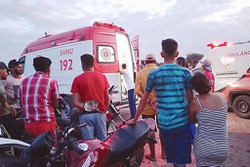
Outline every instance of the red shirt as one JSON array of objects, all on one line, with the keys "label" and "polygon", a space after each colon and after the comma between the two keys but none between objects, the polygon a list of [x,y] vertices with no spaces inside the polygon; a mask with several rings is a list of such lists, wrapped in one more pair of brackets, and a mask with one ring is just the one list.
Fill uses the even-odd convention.
[{"label": "red shirt", "polygon": [[20,86],[20,93],[22,106],[22,110],[25,115],[25,122],[27,123],[38,122],[48,122],[55,121],[55,118],[54,109],[52,105],[52,99],[59,99],[59,90],[57,81],[51,78],[46,74],[42,72],[38,72],[33,75],[24,79],[21,83]]},{"label": "red shirt", "polygon": [[204,71],[204,73],[208,78],[210,82],[211,90],[213,93],[214,91],[214,86],[215,82],[214,75],[211,71]]},{"label": "red shirt", "polygon": [[73,93],[77,93],[80,95],[82,102],[84,102],[90,100],[96,100],[99,104],[99,109],[102,111],[106,111],[108,106],[106,105],[105,100],[105,93],[110,86],[105,75],[99,72],[93,71],[89,72],[85,72],[78,76],[74,79],[72,84],[71,91]]}]

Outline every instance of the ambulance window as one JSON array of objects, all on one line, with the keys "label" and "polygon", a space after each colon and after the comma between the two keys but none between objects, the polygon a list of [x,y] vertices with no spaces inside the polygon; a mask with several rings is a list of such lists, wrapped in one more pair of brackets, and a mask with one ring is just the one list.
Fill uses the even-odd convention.
[{"label": "ambulance window", "polygon": [[114,48],[110,46],[99,46],[101,45],[97,46],[98,54],[97,58],[99,58],[96,60],[100,63],[114,63],[115,61],[115,55]]}]

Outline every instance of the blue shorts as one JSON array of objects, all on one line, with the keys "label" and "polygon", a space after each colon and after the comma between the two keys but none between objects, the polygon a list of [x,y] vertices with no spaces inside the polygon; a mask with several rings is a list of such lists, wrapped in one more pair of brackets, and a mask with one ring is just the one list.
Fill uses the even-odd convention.
[{"label": "blue shorts", "polygon": [[180,127],[173,129],[168,130],[160,128],[159,129],[164,143],[165,151],[168,163],[172,163],[178,165],[184,165],[190,163],[191,163],[191,134],[189,124],[187,124]]}]

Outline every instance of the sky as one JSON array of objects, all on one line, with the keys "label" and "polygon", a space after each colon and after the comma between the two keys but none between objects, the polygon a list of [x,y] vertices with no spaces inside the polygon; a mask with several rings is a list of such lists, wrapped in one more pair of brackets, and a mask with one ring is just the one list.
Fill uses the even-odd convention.
[{"label": "sky", "polygon": [[180,55],[185,57],[188,54],[195,53],[206,54],[210,48],[206,47],[208,43],[216,42],[221,43],[225,41],[230,42],[245,42],[250,40],[250,0],[119,0],[38,0],[0,0],[0,30],[1,34],[0,43],[0,61],[5,61],[6,63],[13,58],[18,58],[25,47],[30,43],[43,36],[46,31],[49,34],[55,34],[82,27],[92,25],[95,21],[113,23],[124,28],[132,40],[134,36],[139,35],[140,41],[140,56],[143,60],[148,53],[153,53],[159,62],[163,61],[160,56],[161,48],[161,42],[163,39],[172,38],[176,40],[179,44]]}]

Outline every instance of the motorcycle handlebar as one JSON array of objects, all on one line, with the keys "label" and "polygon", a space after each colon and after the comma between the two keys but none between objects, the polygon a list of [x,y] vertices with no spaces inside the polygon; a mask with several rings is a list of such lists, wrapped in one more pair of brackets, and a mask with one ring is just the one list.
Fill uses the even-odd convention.
[{"label": "motorcycle handlebar", "polygon": [[[113,90],[116,89],[118,86],[114,86],[113,84],[109,89],[108,91],[109,91],[109,93],[116,92],[116,91]],[[117,91],[117,92],[119,92]]]},{"label": "motorcycle handlebar", "polygon": [[67,146],[69,150],[73,150],[77,152],[78,154],[82,155],[84,152],[85,151],[80,148],[79,148],[74,137],[71,136],[72,131],[80,129],[85,126],[87,126],[87,124],[85,123],[78,125],[71,125],[64,129],[64,133],[63,131],[57,133],[57,142],[56,146],[52,152],[51,150],[50,156],[52,160],[54,156],[55,157],[56,157],[62,153],[65,147],[66,146]]},{"label": "motorcycle handlebar", "polygon": [[80,129],[83,127],[87,126],[87,123],[84,123],[79,125],[76,127]]},{"label": "motorcycle handlebar", "polygon": [[109,91],[112,91],[114,87],[114,85],[112,85],[109,89]]}]

